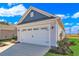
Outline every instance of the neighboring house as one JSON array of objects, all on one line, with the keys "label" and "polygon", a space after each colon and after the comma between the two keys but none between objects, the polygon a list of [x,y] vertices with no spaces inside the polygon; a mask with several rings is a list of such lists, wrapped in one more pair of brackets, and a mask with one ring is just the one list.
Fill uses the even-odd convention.
[{"label": "neighboring house", "polygon": [[13,37],[14,36],[16,36],[16,32],[17,34],[15,25],[10,25],[0,22],[0,40],[5,39],[9,39]]},{"label": "neighboring house", "polygon": [[17,25],[17,37],[18,39],[17,40],[21,42],[33,44],[41,45],[50,46],[48,45],[56,47],[59,45],[57,45],[57,41],[62,40],[65,38],[65,34],[64,27],[61,21],[61,18],[57,16],[53,15],[41,10],[34,7],[30,7],[25,13],[20,20]]}]

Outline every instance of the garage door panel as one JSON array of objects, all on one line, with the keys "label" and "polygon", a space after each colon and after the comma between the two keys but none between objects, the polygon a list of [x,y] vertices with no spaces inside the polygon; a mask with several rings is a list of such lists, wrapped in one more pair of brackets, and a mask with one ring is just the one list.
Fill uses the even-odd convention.
[{"label": "garage door panel", "polygon": [[22,32],[21,36],[22,34],[22,42],[30,42],[31,38],[32,40],[31,33],[32,32],[30,32],[24,31],[26,32]]},{"label": "garage door panel", "polygon": [[[23,31],[21,34],[22,38],[22,42],[34,44],[43,45],[49,46],[49,26],[48,25],[45,25],[41,26],[33,26],[31,31]],[[30,28],[30,27],[29,26],[29,28]]]},{"label": "garage door panel", "polygon": [[[33,30],[33,32],[32,31],[33,35],[35,36],[33,37],[33,42],[40,45],[49,45],[49,31],[47,29],[49,29],[48,25],[42,26],[41,27],[39,26],[34,28],[39,28],[39,30]],[[47,27],[45,28],[45,27]],[[48,28],[46,29],[46,28]],[[34,41],[35,40],[35,41]]]}]

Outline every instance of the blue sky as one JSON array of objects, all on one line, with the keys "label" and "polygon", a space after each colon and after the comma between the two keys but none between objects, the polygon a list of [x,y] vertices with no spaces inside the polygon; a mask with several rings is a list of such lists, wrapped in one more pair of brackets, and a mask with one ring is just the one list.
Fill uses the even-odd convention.
[{"label": "blue sky", "polygon": [[[78,29],[79,31],[79,4],[73,4],[75,3],[70,4],[66,3],[67,4],[63,3],[64,4],[59,3],[55,4],[57,3],[50,3],[52,4],[48,3],[38,3],[40,4],[36,3],[35,4],[33,3],[34,4],[29,3],[21,4],[23,3],[17,4],[19,3],[4,3],[6,4],[2,3],[0,5],[0,21],[3,21],[8,22],[12,24],[16,24],[24,13],[26,13],[24,12],[28,10],[27,9],[31,6],[33,6],[40,9],[52,14],[54,14],[61,17],[62,19],[62,21],[65,27],[66,33],[70,33],[70,32],[73,34],[75,34],[79,32]],[[71,28],[71,31],[70,30]]]}]

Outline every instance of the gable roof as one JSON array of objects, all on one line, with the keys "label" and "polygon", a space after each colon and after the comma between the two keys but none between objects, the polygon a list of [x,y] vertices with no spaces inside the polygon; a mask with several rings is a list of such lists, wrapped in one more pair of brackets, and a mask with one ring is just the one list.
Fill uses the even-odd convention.
[{"label": "gable roof", "polygon": [[52,14],[48,13],[44,11],[31,6],[24,14],[21,18],[19,22],[18,21],[17,25],[21,23],[31,11],[31,10],[35,10],[35,11],[44,15],[51,18],[52,17],[56,17],[56,20],[59,26],[64,30],[64,27],[62,21],[61,23],[61,18]]},{"label": "gable roof", "polygon": [[31,11],[31,10],[35,10],[37,12],[47,16],[47,17],[51,17],[54,16],[55,18],[55,15],[53,15],[41,10],[31,6],[25,13],[21,18],[20,20],[17,24],[21,23],[25,18]]}]

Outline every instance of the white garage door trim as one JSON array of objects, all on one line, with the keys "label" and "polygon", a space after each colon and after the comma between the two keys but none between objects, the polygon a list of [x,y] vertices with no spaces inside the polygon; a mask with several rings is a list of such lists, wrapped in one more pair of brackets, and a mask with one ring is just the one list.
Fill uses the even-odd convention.
[{"label": "white garage door trim", "polygon": [[[26,43],[36,44],[41,45],[50,46],[50,25],[46,24],[48,25],[44,25],[40,26],[41,25],[37,26],[32,26],[32,28],[30,27],[26,27],[26,28],[21,30],[19,34],[20,34],[21,38],[20,36],[21,40],[19,41]],[[25,29],[26,29],[26,30],[25,31]],[[36,36],[36,37],[35,38],[35,36]]]}]

